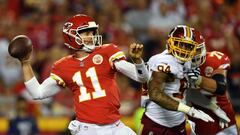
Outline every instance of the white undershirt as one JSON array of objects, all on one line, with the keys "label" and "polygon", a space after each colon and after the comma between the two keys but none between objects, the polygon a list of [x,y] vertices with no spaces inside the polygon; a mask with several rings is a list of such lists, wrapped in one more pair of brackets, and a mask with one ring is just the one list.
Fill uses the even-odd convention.
[{"label": "white undershirt", "polygon": [[[25,81],[25,85],[28,91],[33,98],[34,99],[42,99],[50,97],[58,93],[61,89],[60,87],[54,79],[50,77],[44,80],[42,84],[39,84],[39,83],[35,76],[32,78],[26,82]],[[117,70],[118,71],[132,79],[139,82],[146,82],[148,79],[148,71],[143,61],[142,64],[133,64],[124,60],[120,60],[122,61],[118,61],[114,62],[115,67]]]}]

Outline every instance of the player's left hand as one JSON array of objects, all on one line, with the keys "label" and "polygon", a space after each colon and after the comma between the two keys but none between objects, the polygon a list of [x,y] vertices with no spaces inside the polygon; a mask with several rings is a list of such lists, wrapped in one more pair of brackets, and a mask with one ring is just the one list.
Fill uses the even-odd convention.
[{"label": "player's left hand", "polygon": [[226,127],[228,127],[228,122],[222,119],[220,119],[219,124],[219,125],[222,129]]},{"label": "player's left hand", "polygon": [[195,69],[191,69],[186,72],[187,78],[189,82],[194,84],[199,85],[201,82],[201,78],[202,80],[200,73],[200,68],[193,68]]},{"label": "player's left hand", "polygon": [[220,118],[219,125],[221,128],[228,127],[228,122],[229,124],[230,120],[226,113],[219,107],[216,109],[212,111]]},{"label": "player's left hand", "polygon": [[130,43],[129,51],[129,55],[135,63],[141,64],[140,63],[142,62],[141,59],[143,51],[143,45],[141,44],[136,43],[132,43],[131,45]]},{"label": "player's left hand", "polygon": [[230,120],[225,112],[219,107],[216,109],[212,111],[218,116],[218,117],[227,122],[230,122]]},{"label": "player's left hand", "polygon": [[227,128],[228,126],[228,122],[223,119],[220,119],[219,121],[219,125],[223,130],[223,128]]}]

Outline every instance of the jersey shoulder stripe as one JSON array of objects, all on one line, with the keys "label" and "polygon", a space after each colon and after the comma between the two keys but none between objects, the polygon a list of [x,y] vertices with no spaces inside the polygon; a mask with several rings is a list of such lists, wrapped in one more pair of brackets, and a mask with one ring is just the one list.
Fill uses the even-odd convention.
[{"label": "jersey shoulder stripe", "polygon": [[62,78],[57,75],[53,73],[51,73],[50,76],[52,79],[56,80],[57,84],[63,87],[66,87],[66,85]]}]

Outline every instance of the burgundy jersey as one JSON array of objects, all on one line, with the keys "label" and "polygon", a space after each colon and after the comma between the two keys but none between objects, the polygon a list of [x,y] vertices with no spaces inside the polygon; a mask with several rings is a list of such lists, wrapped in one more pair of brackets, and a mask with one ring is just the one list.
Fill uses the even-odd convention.
[{"label": "burgundy jersey", "polygon": [[[214,51],[212,52],[207,52],[206,56],[206,60],[204,64],[200,67],[201,71],[201,75],[207,77],[212,77],[213,70],[220,69],[228,70],[230,67],[230,61],[228,57],[224,54],[220,52]],[[219,123],[219,117],[216,116],[213,112],[209,110],[198,106],[193,104],[193,105],[195,108],[203,110],[203,111],[211,116],[215,121],[214,123],[210,122],[205,122],[201,120],[197,119],[191,117],[190,119],[196,123],[196,125],[195,129],[197,134],[204,135],[212,135],[217,133],[223,130],[223,129],[220,128]],[[226,91],[224,95],[216,95],[208,93],[204,91],[203,94],[204,94],[209,98],[210,98],[214,101],[216,101],[217,105],[225,112],[230,119],[231,120],[229,124],[229,126],[236,124],[235,118],[235,114],[231,103],[229,99],[228,94]]]},{"label": "burgundy jersey", "polygon": [[119,95],[119,90],[115,81],[115,77],[116,69],[114,69],[113,62],[116,60],[125,59],[124,53],[118,49],[115,45],[111,44],[107,44],[96,48],[95,50],[82,60],[74,57],[74,55],[70,55],[59,60],[53,65],[52,70],[51,76],[57,81],[59,85],[68,87],[73,93],[74,104],[77,120],[88,123],[99,124],[109,124],[114,122],[120,119],[120,115],[118,110],[120,106]]}]

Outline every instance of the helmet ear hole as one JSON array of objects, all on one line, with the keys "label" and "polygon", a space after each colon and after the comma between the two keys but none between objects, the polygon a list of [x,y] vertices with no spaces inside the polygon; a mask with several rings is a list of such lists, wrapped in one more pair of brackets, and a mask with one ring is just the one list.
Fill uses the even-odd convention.
[{"label": "helmet ear hole", "polygon": [[72,29],[71,30],[70,28],[69,33],[73,35],[77,35],[77,34],[76,30]]},{"label": "helmet ear hole", "polygon": [[79,36],[80,37],[76,37],[75,40],[79,45],[83,44],[83,41],[81,37]]}]

